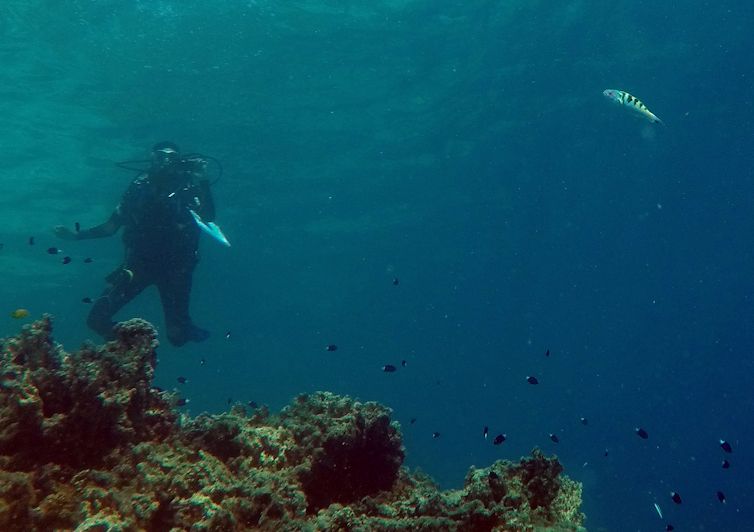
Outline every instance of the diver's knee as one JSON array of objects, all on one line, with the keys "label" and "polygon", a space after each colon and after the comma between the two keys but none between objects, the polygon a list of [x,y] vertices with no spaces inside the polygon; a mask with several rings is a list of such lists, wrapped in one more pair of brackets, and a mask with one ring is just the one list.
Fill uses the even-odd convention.
[{"label": "diver's knee", "polygon": [[167,325],[167,337],[170,344],[176,347],[181,347],[187,342],[188,338],[188,333],[186,327],[177,326],[173,326]]},{"label": "diver's knee", "polygon": [[93,331],[102,337],[106,341],[111,341],[117,338],[116,337],[114,330],[115,323],[108,319],[97,316],[90,316],[87,319],[86,325]]},{"label": "diver's knee", "polygon": [[111,319],[105,308],[99,307],[95,305],[95,306],[89,314],[86,321],[87,326],[108,341],[115,339],[115,335],[113,330],[114,324]]},{"label": "diver's knee", "polygon": [[175,347],[181,347],[186,344],[187,340],[184,336],[178,336],[168,335],[168,342]]},{"label": "diver's knee", "polygon": [[93,310],[94,311],[90,312],[86,320],[86,324],[88,327],[98,333],[104,321],[110,321],[108,320],[103,320],[103,316],[101,314],[97,313]]}]

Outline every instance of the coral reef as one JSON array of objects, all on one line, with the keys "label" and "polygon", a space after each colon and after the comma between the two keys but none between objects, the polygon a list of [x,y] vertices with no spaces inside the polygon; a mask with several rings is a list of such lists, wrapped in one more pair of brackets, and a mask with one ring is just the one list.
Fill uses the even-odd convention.
[{"label": "coral reef", "polygon": [[255,530],[276,531],[434,531],[503,532],[582,530],[581,486],[561,475],[562,468],[557,460],[538,451],[516,463],[500,461],[485,469],[471,469],[461,490],[441,492],[430,478],[404,468],[400,427],[390,419],[390,410],[374,402],[363,403],[324,392],[298,398],[277,416],[262,408],[248,414],[240,404],[221,416],[202,414],[194,418],[177,413],[178,396],[151,387],[157,343],[155,330],[144,320],[131,320],[118,326],[118,339],[98,348],[90,344],[71,354],[53,342],[51,319],[46,316],[0,344],[0,529],[4,532],[238,532]]}]

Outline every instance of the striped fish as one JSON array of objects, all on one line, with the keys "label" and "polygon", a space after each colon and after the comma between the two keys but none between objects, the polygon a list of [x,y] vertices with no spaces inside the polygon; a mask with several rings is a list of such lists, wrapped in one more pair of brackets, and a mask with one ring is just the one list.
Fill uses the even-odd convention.
[{"label": "striped fish", "polygon": [[603,95],[607,98],[617,103],[630,109],[655,123],[663,124],[663,122],[646,107],[640,100],[628,93],[620,90],[609,89],[604,91],[603,90]]}]

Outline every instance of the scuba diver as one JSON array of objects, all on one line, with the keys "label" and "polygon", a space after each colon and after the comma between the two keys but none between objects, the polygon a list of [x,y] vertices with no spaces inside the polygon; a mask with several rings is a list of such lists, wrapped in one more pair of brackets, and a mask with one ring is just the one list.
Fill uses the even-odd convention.
[{"label": "scuba diver", "polygon": [[188,341],[201,342],[209,338],[210,332],[194,325],[189,315],[189,303],[193,272],[198,262],[199,222],[211,222],[215,217],[215,207],[208,180],[205,175],[206,159],[182,157],[178,147],[173,142],[160,142],[153,147],[149,168],[138,176],[127,189],[117,207],[105,223],[85,230],[74,231],[62,226],[56,226],[53,233],[62,240],[80,240],[111,237],[123,226],[123,241],[125,245],[125,259],[121,266],[105,278],[108,286],[96,301],[87,319],[87,325],[107,341],[115,340],[113,316],[125,305],[150,285],[156,285],[162,302],[168,339],[171,344],[180,347]]}]

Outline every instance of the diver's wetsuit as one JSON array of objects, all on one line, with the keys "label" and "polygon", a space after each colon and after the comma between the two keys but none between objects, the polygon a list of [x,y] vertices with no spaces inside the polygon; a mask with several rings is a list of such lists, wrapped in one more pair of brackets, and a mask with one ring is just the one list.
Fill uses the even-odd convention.
[{"label": "diver's wetsuit", "polygon": [[214,202],[207,181],[195,185],[185,173],[156,178],[148,173],[136,179],[129,187],[109,221],[124,227],[123,238],[126,250],[124,263],[106,278],[109,285],[97,300],[87,319],[88,326],[107,340],[115,339],[112,318],[119,310],[148,286],[154,284],[158,288],[164,311],[168,341],[175,346],[181,346],[189,340],[200,341],[206,338],[207,332],[193,325],[188,312],[193,272],[198,262],[198,246],[200,230],[189,210],[195,211],[206,223],[215,217]]}]

